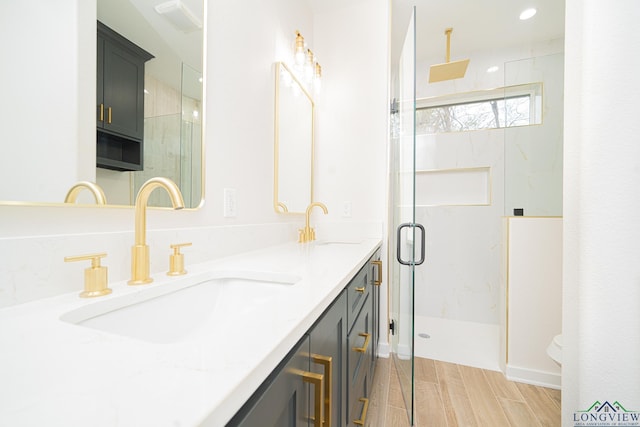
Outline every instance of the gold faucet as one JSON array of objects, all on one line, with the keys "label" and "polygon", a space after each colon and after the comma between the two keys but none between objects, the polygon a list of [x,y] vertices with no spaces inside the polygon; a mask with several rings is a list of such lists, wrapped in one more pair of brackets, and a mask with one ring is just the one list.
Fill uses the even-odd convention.
[{"label": "gold faucet", "polygon": [[159,187],[164,188],[169,195],[174,209],[178,210],[184,208],[184,202],[180,191],[176,184],[170,179],[161,177],[150,178],[140,188],[137,195],[135,205],[135,244],[132,248],[132,260],[131,264],[132,278],[128,282],[129,285],[137,285],[150,283],[154,280],[150,277],[149,252],[149,248],[146,244],[146,211],[148,199],[152,191]]},{"label": "gold faucet", "polygon": [[323,210],[324,214],[328,214],[328,210],[326,206],[322,203],[318,202],[313,202],[307,207],[306,212],[306,223],[304,229],[299,229],[299,238],[298,243],[304,243],[309,242],[315,240],[315,230],[310,227],[310,214],[313,207],[319,207]]},{"label": "gold faucet", "polygon": [[94,183],[89,181],[81,181],[72,186],[68,192],[65,198],[64,203],[75,203],[78,195],[81,191],[85,188],[91,192],[96,200],[96,204],[101,205],[106,205],[106,197],[101,187]]}]

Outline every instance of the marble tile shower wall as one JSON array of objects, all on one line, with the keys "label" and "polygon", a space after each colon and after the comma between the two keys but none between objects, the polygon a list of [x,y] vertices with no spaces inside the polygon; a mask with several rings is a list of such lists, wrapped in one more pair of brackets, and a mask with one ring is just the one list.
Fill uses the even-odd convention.
[{"label": "marble tile shower wall", "polygon": [[[418,87],[418,97],[427,97],[509,85],[542,82],[544,87],[543,124],[518,128],[486,130],[418,136],[416,142],[416,166],[418,170],[459,169],[479,167],[491,167],[490,193],[491,203],[487,206],[421,206],[416,209],[416,222],[424,224],[427,230],[427,262],[416,268],[416,315],[489,324],[500,324],[500,288],[505,279],[502,264],[502,216],[511,214],[513,207],[524,207],[526,215],[561,215],[562,197],[562,178],[563,68],[562,39],[543,46],[532,47],[531,52],[519,51],[508,51],[491,54],[480,53],[472,58],[473,67],[465,79],[455,80],[435,89],[425,84]],[[495,61],[505,63],[505,75],[487,75],[486,65]],[[418,76],[418,82],[426,82],[426,76]],[[550,206],[549,209],[533,209],[534,206]],[[535,57],[516,61],[533,53]],[[423,74],[429,67],[417,67]],[[456,187],[438,191],[459,191]],[[419,186],[416,191],[431,191]]]},{"label": "marble tile shower wall", "polygon": [[[490,167],[491,175],[488,189],[490,204],[485,206],[462,205],[420,206],[416,207],[416,221],[425,225],[427,233],[427,262],[416,268],[416,315],[491,324],[499,324],[498,304],[501,279],[501,223],[504,207],[504,195],[502,189],[504,185],[504,130],[481,131],[418,136],[416,143],[417,169],[427,170],[438,169],[459,169],[479,167]],[[416,191],[429,191],[431,189],[418,187]],[[438,190],[456,192],[456,188]]]},{"label": "marble tile shower wall", "polygon": [[[88,234],[77,234],[8,238],[0,239],[0,293],[0,307],[6,307],[69,292],[80,292],[83,287],[85,263],[66,263],[62,260],[66,256],[102,252],[107,252],[108,256],[103,259],[103,265],[108,267],[109,283],[127,280],[130,275],[130,253],[134,240],[134,232],[129,231]],[[150,262],[152,275],[167,272],[171,250],[169,245],[173,243],[192,242],[193,246],[184,249],[186,269],[191,264],[294,241],[298,224],[287,223],[277,224],[269,224],[154,230],[147,230],[147,240],[151,254]]]},{"label": "marble tile shower wall", "polygon": [[[199,200],[201,187],[191,183],[200,179],[201,145],[200,103],[194,99],[183,96],[180,90],[170,86],[148,73],[145,76],[145,109],[144,138],[145,142],[144,159],[145,170],[134,173],[135,191],[147,180],[156,176],[163,176],[171,179],[180,185],[187,206],[196,206]],[[171,206],[166,193],[156,192],[150,195],[150,203],[155,206]],[[194,115],[195,110],[198,114]]]}]

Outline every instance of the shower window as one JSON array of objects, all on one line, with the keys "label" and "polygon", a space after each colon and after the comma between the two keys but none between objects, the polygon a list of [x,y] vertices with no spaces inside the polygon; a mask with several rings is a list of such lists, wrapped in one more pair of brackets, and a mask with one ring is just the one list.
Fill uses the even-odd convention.
[{"label": "shower window", "polygon": [[469,131],[531,125],[540,123],[542,99],[542,83],[513,86],[492,90],[458,94],[418,100],[416,112],[416,133],[423,134]]}]

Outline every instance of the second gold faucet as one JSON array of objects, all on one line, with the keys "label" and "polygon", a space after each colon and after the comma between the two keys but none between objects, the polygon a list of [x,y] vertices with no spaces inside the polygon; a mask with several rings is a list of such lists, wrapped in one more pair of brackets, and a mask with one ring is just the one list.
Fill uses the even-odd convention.
[{"label": "second gold faucet", "polygon": [[140,188],[137,195],[135,205],[135,244],[132,248],[132,257],[131,264],[132,276],[128,283],[130,285],[138,285],[150,283],[154,280],[150,276],[149,248],[146,244],[146,210],[149,197],[152,191],[160,187],[165,189],[169,195],[174,209],[184,209],[184,200],[178,187],[172,180],[162,177],[149,178]]},{"label": "second gold faucet", "polygon": [[307,207],[306,212],[306,221],[304,229],[299,229],[299,238],[298,243],[304,243],[309,242],[315,240],[315,230],[310,227],[310,214],[313,207],[319,207],[323,210],[324,214],[328,214],[328,210],[326,206],[322,203],[318,202],[313,202]]}]

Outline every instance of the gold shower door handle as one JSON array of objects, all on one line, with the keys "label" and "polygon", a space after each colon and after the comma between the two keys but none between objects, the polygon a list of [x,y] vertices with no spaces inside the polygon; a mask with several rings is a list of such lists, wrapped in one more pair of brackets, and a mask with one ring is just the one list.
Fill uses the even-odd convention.
[{"label": "gold shower door handle", "polygon": [[323,376],[324,375],[310,372],[300,372],[304,382],[308,383],[314,386],[314,416],[313,420],[314,424],[314,427],[322,427],[323,422],[322,417],[322,398],[323,380]]},{"label": "gold shower door handle", "polygon": [[374,285],[379,286],[381,285],[382,281],[382,261],[380,260],[375,260],[371,263],[376,266],[377,266],[377,277],[374,281]]},{"label": "gold shower door handle", "polygon": [[353,347],[352,351],[357,352],[365,353],[369,345],[371,334],[367,333],[359,333],[359,336],[366,338],[362,347]]},{"label": "gold shower door handle", "polygon": [[325,380],[324,385],[324,427],[331,427],[332,415],[332,357],[314,354],[311,355],[313,363],[320,364],[324,366],[324,376]]},{"label": "gold shower door handle", "polygon": [[367,413],[369,404],[369,399],[363,397],[358,400],[363,403],[363,407],[360,419],[356,420],[353,421],[354,424],[364,426],[366,422]]}]

